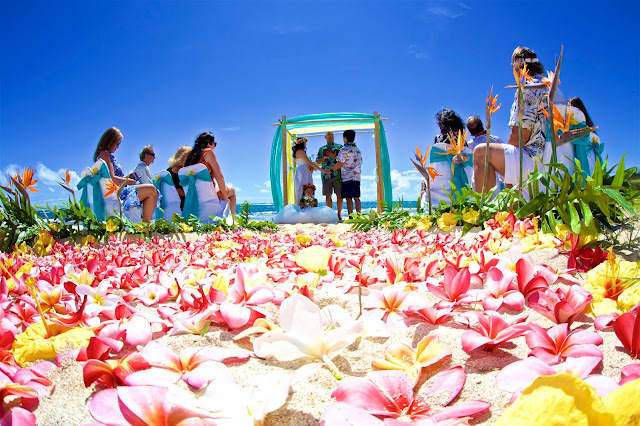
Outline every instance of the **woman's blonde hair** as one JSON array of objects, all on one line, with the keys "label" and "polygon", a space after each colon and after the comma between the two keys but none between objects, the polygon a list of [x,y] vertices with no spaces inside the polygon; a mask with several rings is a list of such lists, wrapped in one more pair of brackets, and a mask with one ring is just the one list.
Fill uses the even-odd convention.
[{"label": "woman's blonde hair", "polygon": [[193,148],[189,146],[181,146],[176,152],[169,160],[169,166],[172,168],[176,166],[184,167],[187,157]]},{"label": "woman's blonde hair", "polygon": [[99,141],[95,151],[93,160],[96,161],[98,157],[102,151],[106,150],[110,152],[113,147],[123,139],[122,133],[119,129],[115,127],[111,127],[104,132]]}]

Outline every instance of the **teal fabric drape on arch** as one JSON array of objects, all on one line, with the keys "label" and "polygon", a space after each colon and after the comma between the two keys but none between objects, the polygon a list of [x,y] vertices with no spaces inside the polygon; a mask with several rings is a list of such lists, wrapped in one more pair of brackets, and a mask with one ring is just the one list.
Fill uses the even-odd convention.
[{"label": "teal fabric drape on arch", "polygon": [[[273,201],[276,211],[283,209],[282,176],[282,127],[283,123],[289,132],[300,135],[323,132],[329,130],[335,130],[340,131],[350,129],[357,130],[367,128],[374,129],[376,117],[372,114],[354,113],[323,113],[296,117],[288,119],[277,127],[272,144],[270,172],[271,186]],[[393,200],[388,149],[383,123],[379,120],[381,158],[384,189],[384,203],[391,206]],[[359,144],[360,148],[366,150],[371,148],[363,144]]]}]

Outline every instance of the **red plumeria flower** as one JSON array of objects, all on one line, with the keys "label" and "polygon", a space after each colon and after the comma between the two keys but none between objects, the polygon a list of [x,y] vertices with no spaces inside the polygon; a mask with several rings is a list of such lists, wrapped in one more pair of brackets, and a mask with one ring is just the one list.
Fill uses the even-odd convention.
[{"label": "red plumeria flower", "polygon": [[617,318],[613,324],[616,335],[626,350],[630,353],[633,358],[638,358],[640,355],[640,305],[637,305],[635,308]]}]

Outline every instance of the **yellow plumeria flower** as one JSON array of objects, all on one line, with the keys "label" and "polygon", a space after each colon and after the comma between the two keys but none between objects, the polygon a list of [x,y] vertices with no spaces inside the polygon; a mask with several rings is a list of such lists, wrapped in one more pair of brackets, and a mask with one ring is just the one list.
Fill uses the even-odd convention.
[{"label": "yellow plumeria flower", "polygon": [[424,217],[419,220],[418,220],[416,224],[416,228],[417,230],[428,231],[433,225],[433,221],[431,217]]},{"label": "yellow plumeria flower", "polygon": [[178,223],[177,230],[180,232],[191,232],[192,230],[192,226],[187,223],[182,222],[184,223]]},{"label": "yellow plumeria flower", "polygon": [[455,213],[447,212],[443,213],[441,217],[437,219],[437,224],[440,229],[445,232],[449,232],[457,226],[457,216]]},{"label": "yellow plumeria flower", "polygon": [[308,245],[312,240],[312,236],[311,236],[307,234],[298,234],[297,236],[296,234],[295,240],[298,245]]},{"label": "yellow plumeria flower", "polygon": [[88,235],[82,238],[82,245],[85,245],[83,246],[89,245],[95,242],[96,240],[94,236],[92,235]]},{"label": "yellow plumeria flower", "polygon": [[330,250],[321,246],[312,246],[302,250],[296,255],[294,260],[298,266],[310,272],[320,273],[326,270],[331,254]]},{"label": "yellow plumeria flower", "polygon": [[230,281],[228,277],[224,274],[219,274],[216,278],[213,283],[213,287],[219,290],[225,292],[223,293],[228,294],[228,288]]},{"label": "yellow plumeria flower", "polygon": [[522,247],[522,252],[527,253],[531,251],[546,248],[555,248],[558,244],[558,240],[552,234],[546,234],[538,233],[533,235],[528,235],[520,240]]},{"label": "yellow plumeria flower", "polygon": [[334,244],[337,247],[344,247],[346,246],[346,242],[334,234],[330,237],[330,239]]}]

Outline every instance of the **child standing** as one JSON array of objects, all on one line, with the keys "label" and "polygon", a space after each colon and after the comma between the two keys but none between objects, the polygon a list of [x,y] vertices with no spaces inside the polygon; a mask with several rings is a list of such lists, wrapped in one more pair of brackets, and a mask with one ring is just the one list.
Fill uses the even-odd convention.
[{"label": "child standing", "polygon": [[343,134],[344,147],[340,151],[337,158],[337,164],[330,171],[341,169],[342,186],[341,190],[343,199],[346,199],[348,213],[350,216],[353,211],[354,203],[355,200],[355,208],[358,213],[361,213],[360,190],[361,167],[362,161],[361,152],[355,144],[355,130],[346,130]]},{"label": "child standing", "polygon": [[303,194],[300,200],[299,205],[301,209],[308,207],[318,207],[318,202],[314,195],[315,189],[315,185],[311,183],[307,183],[302,186]]}]

